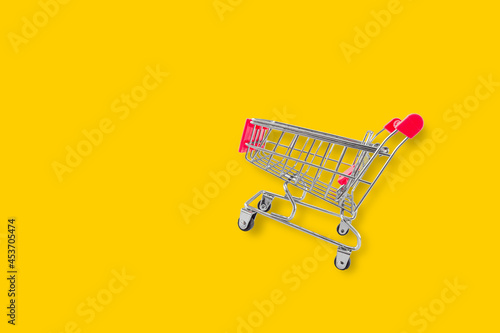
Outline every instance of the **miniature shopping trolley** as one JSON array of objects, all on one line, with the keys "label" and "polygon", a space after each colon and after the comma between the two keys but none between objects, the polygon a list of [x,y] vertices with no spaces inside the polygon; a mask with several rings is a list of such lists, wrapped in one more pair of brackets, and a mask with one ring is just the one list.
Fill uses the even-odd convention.
[{"label": "miniature shopping trolley", "polygon": [[[241,210],[238,225],[241,230],[246,231],[252,229],[257,214],[263,215],[337,246],[337,252],[334,262],[337,269],[344,270],[350,266],[350,254],[361,247],[361,238],[359,233],[352,225],[359,208],[374,185],[397,151],[409,138],[413,138],[423,127],[423,118],[416,114],[411,114],[402,121],[398,118],[392,119],[378,134],[368,130],[362,141],[273,121],[258,119],[247,119],[238,152],[244,152],[246,160],[284,181],[284,196],[262,190],[250,198]],[[334,216],[340,219],[336,232],[343,236],[351,231],[357,239],[355,246],[349,246],[291,222],[297,210],[297,205],[308,207]],[[274,198],[286,200],[291,203],[292,209],[288,217],[269,211]],[[333,210],[321,208],[304,201],[307,193],[326,201]],[[288,189],[289,183],[303,191],[301,196],[293,196]],[[259,197],[256,207],[250,205]],[[395,135],[399,132],[405,136]]]}]

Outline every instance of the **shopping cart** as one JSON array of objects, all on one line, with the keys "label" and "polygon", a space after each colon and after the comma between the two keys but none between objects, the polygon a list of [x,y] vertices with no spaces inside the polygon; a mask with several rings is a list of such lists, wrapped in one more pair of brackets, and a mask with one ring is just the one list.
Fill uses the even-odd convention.
[{"label": "shopping cart", "polygon": [[[397,151],[409,138],[413,138],[423,128],[423,118],[416,114],[411,114],[403,120],[396,118],[392,120],[378,133],[368,131],[362,141],[273,121],[258,119],[247,119],[238,152],[245,152],[247,161],[272,174],[284,181],[284,195],[261,190],[247,201],[241,210],[238,225],[241,230],[246,231],[252,229],[257,214],[263,215],[337,246],[337,252],[334,262],[337,269],[344,270],[350,266],[350,254],[361,247],[361,238],[359,233],[352,225],[359,208],[374,185]],[[357,239],[355,246],[349,246],[291,222],[297,210],[297,205],[308,207],[341,218],[336,231],[341,235],[346,235],[350,229]],[[291,215],[285,216],[269,211],[274,198],[286,200],[292,204]],[[333,211],[304,202],[307,193],[326,201],[334,207]],[[288,189],[289,183],[303,191],[301,196],[293,196]],[[399,132],[405,135],[401,140],[390,140]],[[257,207],[249,205],[260,196]],[[389,149],[389,142],[393,142],[394,149]]]}]

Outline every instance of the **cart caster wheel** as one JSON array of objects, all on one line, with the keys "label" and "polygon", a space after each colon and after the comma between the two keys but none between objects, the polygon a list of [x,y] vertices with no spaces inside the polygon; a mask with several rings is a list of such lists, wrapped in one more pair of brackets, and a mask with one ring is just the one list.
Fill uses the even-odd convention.
[{"label": "cart caster wheel", "polygon": [[251,219],[250,220],[246,225],[247,226],[243,226],[239,218],[238,221],[238,226],[240,229],[241,230],[246,232],[252,229],[254,225],[255,215],[252,215]]},{"label": "cart caster wheel", "polygon": [[349,228],[346,228],[341,230],[340,228],[341,224],[340,223],[337,227],[337,233],[342,236],[346,235],[349,231]]},{"label": "cart caster wheel", "polygon": [[345,270],[349,268],[350,266],[350,258],[349,258],[345,267],[346,268],[339,268],[337,264],[337,257],[335,257],[334,262],[334,263],[337,269],[338,268],[340,270]]},{"label": "cart caster wheel", "polygon": [[257,206],[258,206],[259,209],[265,212],[268,212],[271,208],[271,203],[268,203],[270,204],[266,207],[262,207],[263,203],[262,199],[261,201],[259,201]]}]

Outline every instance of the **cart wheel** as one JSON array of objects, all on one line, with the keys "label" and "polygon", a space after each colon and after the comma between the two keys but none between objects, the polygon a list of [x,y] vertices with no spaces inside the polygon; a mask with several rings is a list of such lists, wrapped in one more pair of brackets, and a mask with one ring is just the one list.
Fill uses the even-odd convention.
[{"label": "cart wheel", "polygon": [[271,206],[271,202],[266,209],[264,209],[261,207],[262,201],[263,200],[259,201],[257,206],[258,206],[259,209],[265,212],[268,212],[271,208],[272,204]]},{"label": "cart wheel", "polygon": [[254,225],[255,216],[257,215],[253,214],[249,222],[246,227],[243,228],[240,223],[240,219],[238,219],[238,226],[240,229],[241,230],[246,232],[252,229]]},{"label": "cart wheel", "polygon": [[334,263],[337,268],[341,270],[345,270],[349,268],[350,266],[350,257],[348,260],[345,268],[342,268],[344,269],[338,267],[337,264],[337,257],[335,257],[334,262]]},{"label": "cart wheel", "polygon": [[[349,232],[349,228],[346,228],[346,230],[340,230],[340,223],[337,227],[337,231],[339,235],[343,236],[347,234]],[[343,231],[344,231],[344,233],[340,232]]]}]

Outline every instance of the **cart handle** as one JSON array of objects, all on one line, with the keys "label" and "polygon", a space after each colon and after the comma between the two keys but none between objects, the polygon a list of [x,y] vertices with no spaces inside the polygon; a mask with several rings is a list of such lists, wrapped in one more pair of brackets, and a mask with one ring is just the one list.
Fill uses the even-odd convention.
[{"label": "cart handle", "polygon": [[402,133],[409,138],[413,138],[414,136],[420,132],[423,127],[424,124],[423,119],[420,115],[416,114],[410,114],[404,119],[396,124],[395,125],[395,129]]},{"label": "cart handle", "polygon": [[396,130],[396,126],[401,122],[401,119],[399,118],[394,118],[388,123],[384,126],[384,129],[391,133],[395,131]]},{"label": "cart handle", "polygon": [[[248,118],[245,123],[243,134],[240,143],[239,150],[237,150],[241,153],[243,153],[247,152],[248,148],[246,144],[250,142],[252,139],[252,133],[254,128],[254,126],[256,131],[263,129],[263,130],[267,130],[267,128],[260,126],[256,126],[252,124],[251,123],[252,119]],[[253,135],[255,136],[254,140],[257,141],[262,141],[264,132],[260,130],[259,134],[260,132],[259,138],[257,138],[257,132]],[[249,149],[252,151],[255,149],[251,148]]]},{"label": "cart handle", "polygon": [[[351,176],[353,171],[354,171],[355,166],[353,165],[341,174],[344,174],[338,178],[337,182],[341,185],[346,185],[349,179],[349,178],[345,176]],[[396,131],[396,127],[400,124],[401,120],[400,118],[394,118],[388,123],[384,126],[384,129],[391,133],[395,132]],[[383,130],[379,133],[380,134]]]},{"label": "cart handle", "polygon": [[[413,138],[413,137],[420,132],[423,127],[423,119],[420,115],[416,114],[409,114],[405,119],[401,120],[399,118],[395,118],[385,125],[384,129],[392,133],[397,130],[405,135],[409,138]],[[353,165],[343,172],[343,176],[339,176],[337,182],[341,185],[346,185],[349,179],[349,178],[345,176],[351,176],[354,170],[355,166]]]}]

